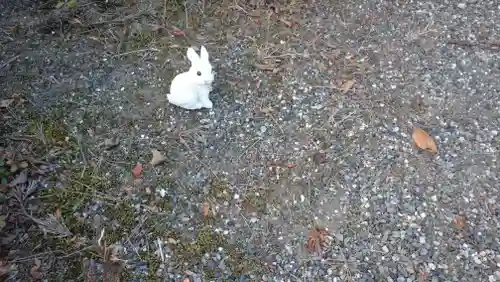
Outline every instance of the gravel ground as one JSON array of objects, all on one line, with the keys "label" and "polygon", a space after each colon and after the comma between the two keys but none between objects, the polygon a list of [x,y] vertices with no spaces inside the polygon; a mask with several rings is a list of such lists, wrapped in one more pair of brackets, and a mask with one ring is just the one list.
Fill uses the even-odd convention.
[{"label": "gravel ground", "polygon": [[[282,4],[283,22],[267,16],[270,10],[241,5],[226,9],[226,16],[206,15],[196,33],[196,44],[206,44],[216,71],[216,84],[212,99],[215,109],[189,112],[167,104],[165,95],[172,75],[188,67],[184,54],[186,42],[182,39],[165,36],[183,48],[172,47],[135,53],[130,56],[118,56],[83,35],[62,42],[57,29],[43,35],[35,29],[40,23],[34,10],[1,7],[1,30],[11,39],[2,39],[2,62],[18,55],[0,74],[2,97],[21,90],[41,110],[63,107],[66,124],[84,137],[92,157],[103,159],[102,170],[122,184],[130,177],[130,168],[138,162],[149,163],[151,148],[165,152],[169,163],[145,171],[145,181],[156,192],[164,189],[173,202],[173,211],[157,223],[181,233],[181,237],[195,238],[202,225],[200,205],[206,201],[215,213],[211,227],[228,245],[237,246],[246,262],[255,262],[242,273],[235,273],[225,245],[221,244],[188,267],[190,276],[208,281],[207,274],[231,281],[500,281],[499,219],[497,206],[500,171],[498,163],[500,144],[500,46],[500,6],[494,1],[378,1],[374,0],[338,1],[317,0],[303,5]],[[315,226],[328,228],[332,241],[318,254],[310,254],[305,247],[308,231]],[[134,254],[134,248],[157,248],[149,231],[137,231],[121,242],[128,249],[128,260],[141,261]],[[166,246],[167,261],[158,276],[167,281],[178,281],[187,275],[174,251]],[[434,155],[418,150],[410,141],[414,125],[427,130],[437,141],[438,153]],[[17,35],[7,27],[16,25],[22,15],[29,19],[24,24],[30,36]],[[102,141],[111,136],[119,136],[120,145],[110,153],[102,149]],[[354,81],[351,89],[339,89],[342,82]],[[132,269],[147,269],[138,263]],[[148,216],[137,206],[138,215]],[[90,127],[94,134],[86,136]]]}]

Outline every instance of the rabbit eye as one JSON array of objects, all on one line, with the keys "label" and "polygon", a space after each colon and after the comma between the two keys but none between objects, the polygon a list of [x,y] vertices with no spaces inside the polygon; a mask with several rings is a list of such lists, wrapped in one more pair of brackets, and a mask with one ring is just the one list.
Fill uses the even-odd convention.
[{"label": "rabbit eye", "polygon": [[201,76],[201,72],[199,70],[197,73],[198,76]]}]

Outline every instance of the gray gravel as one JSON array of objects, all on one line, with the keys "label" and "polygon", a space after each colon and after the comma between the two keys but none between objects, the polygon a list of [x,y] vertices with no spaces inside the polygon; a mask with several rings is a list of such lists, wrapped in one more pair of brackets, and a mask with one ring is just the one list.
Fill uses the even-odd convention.
[{"label": "gray gravel", "polygon": [[[46,42],[46,49],[12,49],[14,42],[1,47],[3,60],[17,53],[21,56],[0,81],[4,94],[21,89],[32,96],[33,102],[46,108],[67,105],[66,122],[80,132],[91,126],[96,134],[95,140],[88,141],[91,148],[111,135],[121,135],[122,142],[111,156],[97,150],[112,161],[148,162],[150,148],[158,148],[166,152],[171,163],[148,172],[154,180],[167,175],[176,183],[166,187],[159,183],[156,189],[165,188],[175,204],[172,214],[166,217],[167,225],[193,237],[200,218],[199,206],[210,193],[209,180],[215,175],[229,183],[226,199],[217,198],[213,204],[216,214],[214,230],[242,249],[247,256],[263,263],[259,270],[236,277],[226,262],[228,254],[223,248],[206,255],[191,272],[202,278],[207,269],[214,269],[224,278],[233,281],[500,281],[499,219],[497,207],[500,172],[498,161],[500,146],[500,48],[488,46],[484,42],[500,42],[500,5],[494,1],[323,1],[303,10],[293,31],[273,21],[267,45],[283,55],[281,69],[273,74],[252,66],[264,49],[256,49],[251,38],[265,38],[266,26],[259,26],[235,10],[231,21],[225,22],[209,17],[198,35],[212,56],[217,75],[216,91],[212,96],[214,110],[188,112],[167,104],[165,96],[172,74],[188,67],[182,49],[165,54],[152,53],[120,59],[88,47],[84,38],[69,43],[70,50],[54,45],[55,38],[34,38],[29,40]],[[330,229],[333,243],[319,255],[311,255],[306,251],[307,230],[317,225]],[[437,139],[438,155],[433,155],[417,150],[410,140],[414,125],[424,129]],[[47,77],[54,76],[59,83],[49,83],[37,78],[27,85],[16,85],[15,81],[24,68],[37,68]],[[170,281],[178,281],[186,274],[176,267],[173,250],[161,276]],[[355,79],[354,87],[345,93],[331,86],[341,78]],[[128,176],[130,166],[109,166],[109,172],[123,180]],[[453,222],[458,214],[466,219],[466,228],[458,231]],[[262,205],[255,209],[248,209],[244,203],[247,198],[257,199]],[[270,169],[273,163],[294,164],[293,168]],[[451,40],[471,42],[473,46],[449,44]],[[181,132],[185,144],[174,139]]]}]

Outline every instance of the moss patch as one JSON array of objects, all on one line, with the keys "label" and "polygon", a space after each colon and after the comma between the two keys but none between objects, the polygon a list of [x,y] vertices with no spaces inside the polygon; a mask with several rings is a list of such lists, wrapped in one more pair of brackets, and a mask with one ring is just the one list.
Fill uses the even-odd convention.
[{"label": "moss patch", "polygon": [[221,178],[219,178],[221,179],[215,178],[210,182],[210,188],[209,195],[217,200],[222,201],[230,201],[231,199],[230,188],[229,183]]},{"label": "moss patch", "polygon": [[175,255],[178,261],[183,265],[190,266],[198,264],[204,254],[209,253],[215,252],[219,247],[224,247],[227,245],[227,241],[222,234],[217,233],[208,228],[204,228],[197,233],[194,241],[190,243],[181,243],[175,246]]}]

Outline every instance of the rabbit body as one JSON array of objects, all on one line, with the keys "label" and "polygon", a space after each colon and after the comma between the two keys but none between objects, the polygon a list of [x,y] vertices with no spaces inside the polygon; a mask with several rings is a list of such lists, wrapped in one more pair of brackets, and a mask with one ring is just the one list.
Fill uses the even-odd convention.
[{"label": "rabbit body", "polygon": [[209,94],[212,90],[212,83],[214,79],[214,75],[212,69],[206,49],[202,45],[200,52],[200,56],[195,52],[193,48],[188,48],[187,55],[188,59],[192,62],[189,71],[178,74],[172,81],[170,88],[170,92],[167,96],[168,101],[172,104],[176,105],[185,109],[192,110],[204,108],[212,108],[213,104],[209,98]]}]

